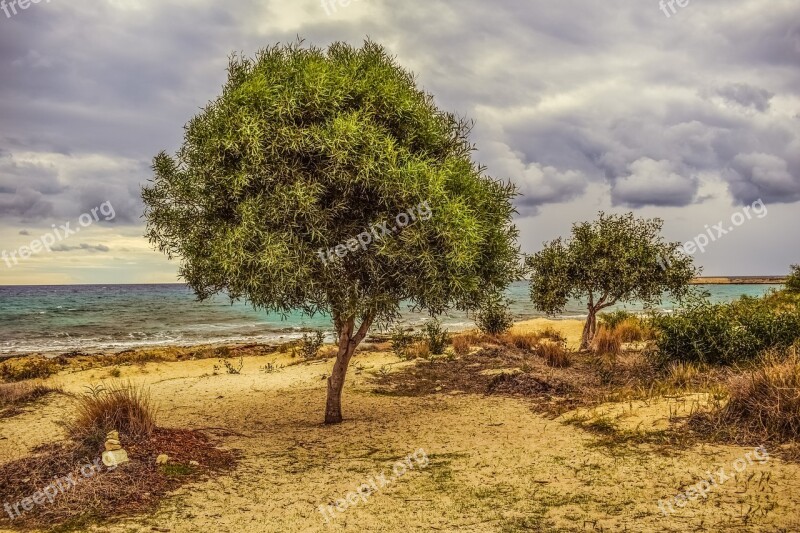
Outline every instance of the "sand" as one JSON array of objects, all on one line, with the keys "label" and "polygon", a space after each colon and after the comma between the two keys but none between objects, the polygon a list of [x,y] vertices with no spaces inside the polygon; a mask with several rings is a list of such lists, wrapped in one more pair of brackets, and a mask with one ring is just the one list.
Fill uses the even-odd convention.
[{"label": "sand", "polygon": [[[246,358],[241,375],[212,375],[215,359],[123,366],[121,378],[148,386],[160,409],[158,420],[163,427],[207,428],[225,447],[241,451],[241,462],[230,475],[182,488],[162,502],[155,515],[123,519],[90,531],[254,532],[383,531],[511,532],[516,531],[797,531],[800,527],[800,467],[772,457],[764,463],[755,462],[702,498],[667,516],[659,510],[658,499],[672,497],[721,467],[732,475],[734,462],[753,449],[703,444],[679,452],[634,444],[612,448],[598,445],[599,437],[570,423],[570,417],[601,419],[621,427],[662,428],[681,400],[604,405],[591,411],[570,413],[554,420],[535,414],[525,399],[464,394],[437,394],[421,397],[399,397],[377,394],[370,380],[378,372],[394,372],[414,362],[401,362],[389,353],[358,354],[350,373],[344,399],[345,423],[330,428],[321,424],[325,395],[325,377],[332,367],[333,360],[298,364],[286,354]],[[0,462],[23,456],[38,445],[63,438],[58,422],[69,416],[71,399],[56,395],[34,410],[0,421]],[[416,452],[427,457],[427,466],[413,461],[408,472],[326,521],[318,507],[335,501],[382,472],[393,478],[393,464]],[[107,369],[98,368],[51,377],[69,392],[80,393],[87,384],[108,380]],[[521,330],[552,324],[568,333],[573,344],[581,322],[539,320],[517,325]],[[286,366],[275,374],[258,371],[267,362]],[[702,397],[689,397],[682,404],[705,401]]]}]

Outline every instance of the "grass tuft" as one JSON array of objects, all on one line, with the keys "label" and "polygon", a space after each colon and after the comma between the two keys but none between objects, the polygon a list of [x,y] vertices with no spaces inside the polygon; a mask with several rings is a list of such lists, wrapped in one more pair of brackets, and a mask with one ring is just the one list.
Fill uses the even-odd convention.
[{"label": "grass tuft", "polygon": [[155,411],[147,390],[129,384],[118,383],[105,386],[88,387],[88,391],[78,398],[75,419],[65,424],[69,438],[91,449],[101,449],[107,433],[117,429],[127,440],[135,442],[149,438],[155,429]]},{"label": "grass tuft", "polygon": [[592,351],[599,354],[619,355],[621,353],[622,343],[623,342],[619,330],[612,330],[605,326],[601,325],[598,329],[592,342]]}]

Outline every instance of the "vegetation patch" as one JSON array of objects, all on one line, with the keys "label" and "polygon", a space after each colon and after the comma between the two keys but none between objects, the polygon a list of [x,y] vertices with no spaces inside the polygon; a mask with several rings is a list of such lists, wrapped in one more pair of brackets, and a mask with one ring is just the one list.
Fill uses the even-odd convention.
[{"label": "vegetation patch", "polygon": [[[74,486],[58,494],[52,503],[36,505],[13,520],[5,513],[0,517],[0,525],[19,530],[41,529],[49,531],[81,530],[91,523],[103,523],[118,517],[137,515],[153,512],[164,497],[181,486],[229,471],[235,466],[236,458],[232,452],[219,449],[202,433],[188,430],[157,428],[145,439],[124,444],[132,461],[111,471],[106,469],[87,479],[81,473],[82,466],[92,464],[100,457],[101,449],[96,449],[90,454],[81,443],[71,442],[39,451],[35,455],[0,465],[0,501],[13,504],[30,497],[52,483],[55,477],[62,478],[71,475],[77,481]],[[158,465],[155,458],[166,453],[170,458],[168,465]]]},{"label": "vegetation patch", "polygon": [[23,407],[32,403],[53,393],[60,393],[64,391],[59,387],[47,385],[38,381],[26,381],[6,384],[0,384],[0,418],[5,418],[13,416],[20,413]]}]

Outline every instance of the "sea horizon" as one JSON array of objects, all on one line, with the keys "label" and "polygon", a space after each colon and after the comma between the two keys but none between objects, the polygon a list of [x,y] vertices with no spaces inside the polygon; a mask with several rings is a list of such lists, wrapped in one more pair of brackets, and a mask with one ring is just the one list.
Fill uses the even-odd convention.
[{"label": "sea horizon", "polygon": [[[181,283],[151,283],[143,284],[4,285],[0,285],[0,326],[4,333],[0,341],[0,358],[34,354],[99,353],[154,346],[183,346],[256,343],[277,344],[299,338],[306,332],[323,331],[328,341],[333,341],[333,327],[329,316],[320,313],[312,317],[298,313],[291,313],[285,316],[254,309],[246,301],[231,302],[227,296],[218,295],[200,303],[188,286]],[[528,297],[528,281],[519,281],[511,284],[506,292],[514,319],[518,321],[536,318],[581,319],[586,317],[584,300],[571,300],[562,314],[550,316],[536,310]],[[713,303],[731,301],[742,295],[759,296],[781,285],[761,284],[711,284],[695,286],[708,292]],[[452,311],[439,317],[444,327],[454,332],[474,327],[474,322],[465,312]],[[405,301],[401,306],[401,317],[396,325],[418,329],[430,318],[427,314],[413,311]],[[622,309],[635,313],[644,312],[644,306],[635,303],[614,305],[605,312]],[[666,299],[657,308],[669,313],[675,309],[676,303]],[[387,331],[376,329],[373,334]]]}]

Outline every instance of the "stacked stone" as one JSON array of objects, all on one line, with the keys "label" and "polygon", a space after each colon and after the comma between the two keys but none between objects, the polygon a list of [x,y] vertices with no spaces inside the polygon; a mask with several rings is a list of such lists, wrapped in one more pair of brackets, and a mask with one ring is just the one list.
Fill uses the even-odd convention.
[{"label": "stacked stone", "polygon": [[106,438],[105,447],[105,451],[113,451],[122,449],[122,447],[119,438],[119,432],[115,430],[108,433]]},{"label": "stacked stone", "polygon": [[105,442],[105,450],[102,456],[103,463],[108,467],[116,467],[122,464],[129,462],[129,459],[126,451],[122,448],[118,431],[115,430],[108,433]]}]

